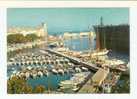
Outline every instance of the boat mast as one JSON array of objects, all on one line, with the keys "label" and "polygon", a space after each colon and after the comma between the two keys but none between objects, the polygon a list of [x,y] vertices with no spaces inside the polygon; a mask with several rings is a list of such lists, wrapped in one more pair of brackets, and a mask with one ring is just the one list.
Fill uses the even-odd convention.
[{"label": "boat mast", "polygon": [[104,24],[103,23],[103,17],[101,17],[101,23],[102,31],[104,38],[103,37],[104,41],[103,44],[104,42],[104,50],[106,47],[106,38],[105,29],[103,29]]},{"label": "boat mast", "polygon": [[83,39],[82,35],[79,34],[80,42],[80,49],[81,51],[83,47],[82,43],[82,39]]},{"label": "boat mast", "polygon": [[98,32],[99,24],[96,28],[96,50],[100,50],[100,42],[99,31]]},{"label": "boat mast", "polygon": [[90,24],[89,27],[88,26],[90,33],[89,31],[88,39],[89,37],[89,41],[90,53],[90,59],[92,56],[92,38]]},{"label": "boat mast", "polygon": [[[100,18],[100,25],[99,25],[96,27],[96,48],[97,50],[100,50],[100,34],[99,34],[99,27],[101,31],[100,31],[100,33],[102,33],[102,27],[105,25],[103,24],[103,17],[101,16],[101,18]],[[104,46],[103,47],[105,47],[105,38],[104,38],[103,44],[104,43]],[[105,36],[104,37],[105,37]]]},{"label": "boat mast", "polygon": [[103,21],[103,17],[101,17],[100,20],[101,32],[102,34],[103,32],[103,47],[105,50],[106,46],[106,37],[103,27],[104,26]]}]

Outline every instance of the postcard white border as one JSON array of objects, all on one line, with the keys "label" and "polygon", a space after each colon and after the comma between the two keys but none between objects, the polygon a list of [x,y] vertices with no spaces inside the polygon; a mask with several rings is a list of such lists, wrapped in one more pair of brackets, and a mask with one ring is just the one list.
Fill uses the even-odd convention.
[{"label": "postcard white border", "polygon": [[[75,2],[57,2],[59,1],[51,2],[47,1],[43,2],[44,1],[40,2],[17,2],[13,1],[11,2],[0,2],[0,61],[1,65],[0,74],[0,97],[1,99],[5,98],[12,99],[33,99],[43,99],[48,98],[69,99],[73,98],[80,99],[90,98],[91,99],[103,99],[101,98],[108,99],[122,99],[122,98],[126,99],[135,98],[137,94],[137,83],[136,85],[137,79],[136,73],[137,71],[137,56],[136,58],[137,53],[136,48],[137,50],[137,43],[136,45],[137,39],[137,7],[137,3],[132,1],[133,2],[127,1],[123,2],[121,1],[117,2],[109,1],[96,1],[98,2],[89,1],[83,2],[85,1]],[[40,8],[59,7],[88,7],[92,8],[99,7],[129,7],[130,9],[130,30],[131,28],[130,35],[130,57],[131,71],[131,90],[130,94],[47,94],[23,95],[11,95],[7,94],[7,85],[6,80],[7,76],[6,69],[7,71],[6,58],[6,52],[7,48],[6,43],[6,8],[38,8],[36,7]]]},{"label": "postcard white border", "polygon": [[135,1],[130,1],[132,0],[126,1],[113,1],[115,0],[109,1],[86,1],[82,0],[84,1],[74,1],[76,0],[72,1],[37,1],[39,0],[35,1],[16,1],[18,0],[14,1],[6,1],[2,0],[4,1],[0,1],[0,7],[135,7],[137,6],[137,2]]}]

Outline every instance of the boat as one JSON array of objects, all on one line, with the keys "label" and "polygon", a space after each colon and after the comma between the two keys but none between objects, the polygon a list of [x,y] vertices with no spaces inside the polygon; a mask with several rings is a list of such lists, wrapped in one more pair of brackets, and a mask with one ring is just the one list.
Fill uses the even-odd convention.
[{"label": "boat", "polygon": [[52,71],[55,75],[56,74],[59,72],[55,69],[52,69]]},{"label": "boat", "polygon": [[40,77],[44,76],[42,75],[44,74],[40,71],[38,71],[37,75]]},{"label": "boat", "polygon": [[63,75],[64,73],[63,69],[59,69],[58,72],[59,73]]},{"label": "boat", "polygon": [[70,80],[64,80],[66,81],[61,81],[60,85],[59,83],[60,89],[60,90],[66,92],[66,91],[71,92],[77,91],[78,90],[78,86],[77,85],[74,81]]},{"label": "boat", "polygon": [[19,77],[21,78],[25,76],[25,73],[21,72],[20,71]]},{"label": "boat", "polygon": [[76,66],[75,70],[77,73],[82,71],[81,70],[81,69],[77,67]]},{"label": "boat", "polygon": [[27,73],[26,71],[25,76],[27,80],[30,76],[30,73],[28,72]]},{"label": "boat", "polygon": [[109,66],[111,68],[116,69],[120,69],[120,67],[122,71],[125,69],[127,69],[126,63],[124,61],[116,59],[111,59],[113,60],[105,60],[105,62],[101,65],[104,66]]},{"label": "boat", "polygon": [[44,76],[48,76],[49,75],[47,70],[43,70],[43,74]]},{"label": "boat", "polygon": [[15,70],[11,73],[16,74],[18,72]]},{"label": "boat", "polygon": [[30,66],[28,66],[27,69],[30,70],[33,68]]},{"label": "boat", "polygon": [[92,56],[100,56],[107,55],[109,52],[109,50],[105,49],[102,50],[93,52],[91,55]]},{"label": "boat", "polygon": [[82,67],[80,68],[84,71],[88,71],[88,68],[84,67]]},{"label": "boat", "polygon": [[35,78],[37,77],[37,73],[33,73],[32,75],[34,79]]}]

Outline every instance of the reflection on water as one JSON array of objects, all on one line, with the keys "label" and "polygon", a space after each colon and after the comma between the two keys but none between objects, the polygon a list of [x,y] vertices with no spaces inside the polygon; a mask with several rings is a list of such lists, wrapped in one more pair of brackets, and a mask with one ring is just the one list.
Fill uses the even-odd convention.
[{"label": "reflection on water", "polygon": [[[64,73],[64,75],[58,74],[52,74],[50,71],[48,76],[46,76],[33,78],[29,78],[27,81],[27,83],[33,87],[33,88],[39,85],[41,85],[45,86],[46,89],[54,90],[58,90],[57,89],[59,86],[60,81],[66,80],[71,79],[69,78],[73,75],[69,73]],[[12,75],[14,71],[20,71],[21,70],[21,66],[13,65],[15,66],[12,66],[8,67],[7,72],[8,79],[11,75]],[[47,66],[48,68],[48,69],[52,67],[49,65],[44,65],[42,66]],[[36,66],[33,65],[28,65],[34,67]]]},{"label": "reflection on water", "polygon": [[69,78],[73,75],[69,74],[63,74],[65,75],[56,74],[56,75],[51,73],[50,74],[48,77],[44,76],[42,77],[38,77],[35,79],[30,78],[30,79],[27,80],[27,83],[33,87],[33,88],[39,85],[41,85],[45,86],[46,89],[55,90],[57,90],[59,86],[60,81],[66,80],[71,79]]},{"label": "reflection on water", "polygon": [[71,50],[80,51],[93,50],[94,50],[96,45],[95,46],[96,42],[94,39],[91,39],[91,40],[87,37],[85,37],[81,38],[69,39],[68,39],[64,41],[65,47],[67,47]]},{"label": "reflection on water", "polygon": [[129,61],[129,55],[124,53],[119,53],[111,51],[111,52],[108,53],[108,57],[111,59],[115,59],[114,58],[122,60],[128,63]]},{"label": "reflection on water", "polygon": [[[85,51],[90,50],[91,51],[95,50],[96,46],[96,40],[94,38],[90,40],[88,37],[83,37],[83,38],[69,39],[64,41],[66,48],[67,46],[70,50],[81,51]],[[120,59],[127,62],[128,60],[129,62],[129,55],[124,53],[120,53],[112,51],[110,51],[108,55],[110,59],[115,58]]]}]

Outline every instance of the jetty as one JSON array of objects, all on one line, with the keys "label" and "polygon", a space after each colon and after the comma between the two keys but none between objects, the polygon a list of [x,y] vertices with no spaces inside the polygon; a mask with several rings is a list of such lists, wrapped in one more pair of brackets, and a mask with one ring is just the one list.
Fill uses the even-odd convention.
[{"label": "jetty", "polygon": [[51,49],[47,49],[48,50],[44,50],[49,52],[50,53],[51,53],[64,57],[68,59],[72,62],[78,64],[79,64],[89,69],[90,70],[94,71],[95,72],[100,68],[95,65],[97,64],[95,64],[84,62],[77,58],[71,56],[67,56],[67,55],[61,53]]}]

